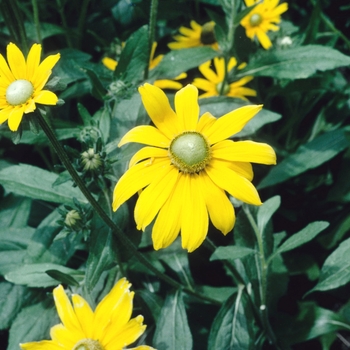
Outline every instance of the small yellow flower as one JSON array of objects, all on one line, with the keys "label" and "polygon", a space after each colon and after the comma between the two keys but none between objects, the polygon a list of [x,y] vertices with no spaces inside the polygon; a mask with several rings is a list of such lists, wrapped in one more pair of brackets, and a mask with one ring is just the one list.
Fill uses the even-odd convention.
[{"label": "small yellow flower", "polygon": [[[125,278],[121,278],[110,292],[98,305],[93,312],[88,303],[80,295],[72,294],[72,304],[61,285],[54,289],[53,294],[57,311],[62,323],[52,327],[50,333],[52,340],[45,340],[38,342],[30,342],[19,345],[24,350],[123,350],[128,345],[136,341],[144,332],[146,327],[143,323],[143,317],[140,315],[130,320],[132,312],[134,293],[129,290],[131,285]],[[153,350],[148,346],[137,346],[132,350]]]},{"label": "small yellow flower", "polygon": [[226,139],[241,131],[245,124],[261,110],[262,105],[252,105],[241,107],[217,119],[208,112],[202,115],[199,121],[198,89],[192,85],[187,85],[175,94],[175,112],[171,107],[165,93],[160,89],[147,83],[139,88],[143,104],[155,126],[138,126],[132,129],[120,140],[119,147],[131,141],[148,145],[137,152],[130,161],[129,169],[120,179],[115,187],[113,195],[113,210],[115,211],[132,196],[141,190],[135,207],[134,216],[138,228],[143,230],[156,218],[152,232],[153,245],[156,250],[167,247],[174,241],[181,231],[182,247],[191,252],[201,245],[207,234],[209,221],[209,217],[215,227],[225,234],[232,230],[235,220],[234,209],[225,192],[246,203],[261,205],[259,196],[251,181],[253,177],[251,162],[265,164],[275,164],[276,158],[274,150],[267,144],[248,141],[236,141]]},{"label": "small yellow flower", "polygon": [[[182,73],[176,77],[172,80],[168,79],[162,79],[154,81],[154,85],[159,87],[160,88],[165,89],[169,89],[178,90],[183,87],[183,84],[174,80],[179,80],[184,79],[188,76],[187,75],[186,73]],[[155,41],[152,46],[150,60],[149,69],[151,70],[155,68],[161,61],[164,56],[165,55],[159,55],[155,57],[154,56],[157,45]],[[102,63],[109,69],[114,71],[116,68],[118,64],[118,62],[108,57],[106,57],[102,59]]]},{"label": "small yellow flower", "polygon": [[[194,78],[193,85],[202,90],[206,92],[199,96],[201,98],[215,96],[220,95],[221,90],[223,87],[223,95],[232,97],[236,97],[245,100],[247,100],[246,96],[255,96],[257,95],[255,90],[243,86],[252,80],[254,76],[247,76],[229,84],[224,82],[225,76],[225,62],[224,58],[220,58],[214,58],[215,73],[210,67],[211,61],[206,62],[199,66],[200,71],[206,79],[200,78]],[[227,68],[228,72],[237,65],[237,60],[233,57],[229,60]],[[239,69],[243,67],[241,64],[239,67]],[[225,85],[222,87],[223,82]]]},{"label": "small yellow flower", "polygon": [[36,103],[49,105],[53,105],[57,104],[58,98],[53,92],[43,89],[52,71],[51,70],[60,58],[60,54],[51,55],[46,58],[40,63],[41,48],[41,44],[33,44],[30,50],[26,60],[18,47],[11,42],[7,47],[7,63],[4,57],[0,53],[0,125],[8,119],[8,124],[11,131],[17,131],[22,119],[23,115],[32,112],[36,109]]},{"label": "small yellow flower", "polygon": [[183,26],[179,28],[179,32],[183,35],[178,35],[174,36],[175,42],[168,43],[168,47],[172,50],[203,46],[210,46],[214,49],[218,50],[218,44],[217,44],[214,32],[215,23],[212,21],[206,23],[202,26],[193,20],[190,23],[191,28],[183,27]]},{"label": "small yellow flower", "polygon": [[[288,8],[288,3],[283,3],[278,6],[279,0],[263,0],[262,2],[255,6],[253,10],[248,13],[241,21],[240,24],[245,28],[247,37],[253,40],[256,37],[263,47],[265,49],[269,49],[272,45],[271,41],[266,33],[270,30],[274,31],[278,31],[279,27],[275,25],[281,21],[280,15],[285,12]],[[260,0],[245,0],[245,2],[248,7],[252,6]]]}]

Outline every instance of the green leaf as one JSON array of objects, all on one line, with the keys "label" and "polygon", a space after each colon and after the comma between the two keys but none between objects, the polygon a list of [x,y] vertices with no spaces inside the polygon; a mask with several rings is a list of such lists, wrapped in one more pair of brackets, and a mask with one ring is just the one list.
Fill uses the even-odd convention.
[{"label": "green leaf", "polygon": [[130,36],[130,38],[126,41],[126,45],[122,51],[118,64],[114,73],[116,77],[125,81],[129,82],[138,81],[142,79],[143,72],[149,63],[148,32],[148,27],[144,25]]},{"label": "green leaf", "polygon": [[219,312],[215,318],[210,331],[208,343],[208,350],[215,349],[242,349],[251,350],[255,349],[254,344],[254,335],[253,328],[254,320],[250,306],[250,304],[243,293],[243,287],[238,289],[237,295],[231,296],[221,308]]},{"label": "green leaf", "polygon": [[345,135],[344,130],[339,129],[325,133],[304,145],[300,146],[296,152],[289,156],[272,168],[268,175],[264,178],[258,186],[259,189],[278,184],[283,182],[308,170],[315,168],[331,159],[350,145]]},{"label": "green leaf", "polygon": [[9,344],[7,350],[19,350],[19,344],[33,341],[37,341],[41,339],[50,339],[49,331],[52,326],[59,323],[56,311],[51,302],[49,304],[45,302],[43,302],[24,308],[17,316],[10,329]]},{"label": "green leaf", "polygon": [[79,282],[73,277],[70,275],[57,270],[48,270],[46,271],[45,271],[48,275],[60,283],[69,285],[77,287],[79,286]]},{"label": "green leaf", "polygon": [[304,79],[310,77],[318,71],[324,71],[350,65],[350,57],[345,55],[338,51],[330,47],[318,45],[308,45],[304,46],[287,48],[279,51],[275,50],[268,51],[252,58],[247,66],[237,74],[237,77],[242,77],[247,75],[260,76],[267,76],[280,79]]},{"label": "green leaf", "polygon": [[[23,227],[27,225],[28,220],[32,203],[31,199],[14,196],[13,194],[10,194],[5,197],[1,199],[0,224],[0,228],[10,227],[14,228],[15,227]],[[1,240],[1,233],[0,238]]]},{"label": "green leaf", "polygon": [[5,275],[5,279],[8,281],[16,284],[25,285],[29,287],[46,287],[58,285],[58,281],[49,276],[46,272],[48,270],[56,270],[68,275],[74,276],[78,280],[82,280],[81,276],[81,272],[57,264],[47,263],[37,264],[25,264],[16,269],[11,271]]},{"label": "green leaf", "polygon": [[237,246],[227,246],[225,247],[220,247],[216,248],[215,252],[211,255],[210,260],[210,261],[219,260],[229,260],[240,259],[248,255],[256,253],[257,252],[253,249]]},{"label": "green leaf", "polygon": [[257,222],[259,230],[259,231],[262,235],[268,223],[273,215],[277,210],[280,206],[281,202],[281,200],[280,196],[275,196],[266,201],[258,208],[257,217]]},{"label": "green leaf", "polygon": [[[217,97],[204,98],[199,100],[200,110],[200,115],[204,114],[205,112],[209,112],[218,118],[234,110],[243,106],[247,105],[247,103],[230,97],[222,96],[215,96]],[[258,114],[245,125],[242,131],[236,134],[235,133],[235,137],[242,137],[247,136],[253,134],[263,126],[266,124],[274,122],[280,119],[281,115],[263,108]]]},{"label": "green leaf", "polygon": [[150,73],[150,78],[167,78],[171,79],[174,78],[180,74],[187,71],[192,68],[197,67],[201,64],[210,60],[217,56],[218,53],[214,50],[208,47],[199,47],[195,48],[190,48],[172,51],[166,54],[161,61]]},{"label": "green leaf", "polygon": [[315,291],[323,291],[337,288],[346,284],[350,281],[350,262],[349,258],[350,254],[350,238],[341,243],[337,249],[327,258],[321,270],[320,278],[318,284],[308,293]]},{"label": "green leaf", "polygon": [[86,68],[85,71],[87,75],[89,78],[91,85],[91,94],[97,99],[101,101],[104,101],[104,99],[107,93],[106,89],[105,89],[100,80],[94,71],[91,70]]},{"label": "green leaf", "polygon": [[0,182],[5,188],[7,190],[16,194],[35,199],[58,203],[73,204],[73,197],[77,198],[80,202],[86,203],[87,201],[78,188],[73,188],[70,183],[65,183],[55,187],[51,185],[58,179],[58,175],[34,166],[23,164],[13,165],[4,161],[0,161]]},{"label": "green leaf", "polygon": [[168,295],[164,303],[161,313],[157,322],[155,334],[153,340],[153,346],[159,350],[188,349],[192,349],[192,343],[193,345],[192,336],[189,327],[184,303],[180,291],[175,291],[177,292]]},{"label": "green leaf", "polygon": [[308,225],[303,229],[286,240],[277,250],[275,254],[278,254],[292,250],[310,241],[315,237],[322,231],[329,226],[329,222],[320,221],[316,221]]}]

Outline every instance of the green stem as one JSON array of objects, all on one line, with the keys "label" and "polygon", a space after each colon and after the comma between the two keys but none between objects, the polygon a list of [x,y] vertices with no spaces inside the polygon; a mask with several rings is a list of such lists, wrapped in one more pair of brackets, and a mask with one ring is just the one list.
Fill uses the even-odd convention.
[{"label": "green stem", "polygon": [[71,39],[71,36],[69,32],[69,29],[64,12],[64,7],[61,1],[62,0],[56,0],[57,5],[60,16],[61,17],[62,25],[64,29],[66,39],[68,47],[71,48],[75,47],[74,46],[73,43]]},{"label": "green stem", "polygon": [[33,14],[34,20],[37,36],[38,41],[41,45],[42,43],[41,31],[40,26],[39,13],[37,0],[32,0]]},{"label": "green stem", "polygon": [[200,299],[205,300],[211,303],[220,305],[221,303],[204,295],[198,293],[184,286],[161,272],[151,264],[151,262],[140,253],[135,246],[124,233],[112,220],[101,207],[87,188],[85,184],[76,171],[63,147],[58,140],[54,132],[47,122],[43,115],[39,111],[38,116],[39,123],[45,133],[56,151],[61,161],[71,176],[73,180],[94,209],[95,211],[108,226],[112,231],[123,246],[127,249],[133,252],[134,255],[139,261],[142,264],[152,272],[159,278],[173,287],[179,289]]},{"label": "green stem", "polygon": [[227,55],[225,55],[224,60],[224,78],[221,85],[219,93],[220,96],[226,95],[224,93],[225,87],[226,89],[227,80],[228,70],[227,72],[228,64],[228,59]]},{"label": "green stem", "polygon": [[229,45],[229,52],[233,51],[234,47],[234,36],[235,28],[236,28],[234,23],[236,15],[236,7],[235,0],[231,0],[231,9],[229,21],[229,25],[227,38]]},{"label": "green stem", "polygon": [[85,24],[87,11],[90,0],[84,0],[81,5],[81,9],[78,22],[77,37],[78,42],[77,44],[77,48],[80,48],[82,44],[82,40],[84,31]]},{"label": "green stem", "polygon": [[248,205],[244,205],[243,209],[254,232],[256,237],[259,251],[260,272],[258,267],[258,271],[260,290],[260,308],[259,306],[261,321],[263,326],[265,330],[268,337],[269,341],[275,345],[276,349],[281,349],[278,343],[275,335],[273,331],[268,318],[267,297],[267,274],[268,266],[265,254],[263,243],[262,235],[255,220],[250,211]]},{"label": "green stem", "polygon": [[148,64],[145,69],[144,78],[146,79],[148,78],[149,70],[149,65],[151,60],[151,56],[153,43],[155,39],[155,31],[156,21],[158,6],[158,0],[152,0],[151,2],[150,13],[149,26],[148,45],[149,55]]}]

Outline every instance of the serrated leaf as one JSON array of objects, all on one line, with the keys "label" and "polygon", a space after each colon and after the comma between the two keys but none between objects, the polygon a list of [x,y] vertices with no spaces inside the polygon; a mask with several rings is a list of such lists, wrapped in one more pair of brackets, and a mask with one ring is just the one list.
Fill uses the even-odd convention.
[{"label": "serrated leaf", "polygon": [[350,282],[350,262],[349,258],[350,254],[350,238],[341,243],[337,249],[327,258],[321,270],[320,278],[318,283],[309,293],[316,291],[321,291],[334,289],[344,285]]},{"label": "serrated leaf", "polygon": [[305,46],[288,48],[281,50],[273,50],[262,53],[257,57],[253,57],[247,66],[237,74],[237,77],[242,77],[247,75],[260,76],[267,76],[280,79],[304,79],[310,77],[318,71],[324,71],[350,65],[350,57],[345,55],[338,51],[330,47],[318,45],[307,45]]},{"label": "serrated leaf", "polygon": [[338,129],[339,130],[330,131],[299,147],[295,153],[289,156],[272,168],[269,173],[261,182],[258,186],[259,189],[274,185],[281,183],[306,171],[315,168],[331,159],[350,145],[345,135],[344,130]]},{"label": "serrated leaf", "polygon": [[193,345],[192,336],[189,327],[184,303],[180,291],[175,291],[177,292],[168,295],[165,301],[158,320],[157,322],[156,331],[153,340],[153,345],[159,350],[188,349],[192,349],[192,343]]},{"label": "serrated leaf", "polygon": [[244,257],[248,255],[256,253],[257,252],[253,249],[237,246],[228,246],[224,247],[220,247],[216,248],[215,252],[211,255],[210,260],[210,261],[219,260],[230,260],[239,259]]},{"label": "serrated leaf", "polygon": [[59,175],[56,174],[31,165],[23,164],[14,165],[4,161],[0,161],[0,182],[7,190],[16,194],[35,199],[58,203],[62,203],[73,204],[73,197],[75,197],[81,202],[86,203],[87,201],[78,188],[73,188],[68,182],[54,187],[52,185],[57,179]]}]

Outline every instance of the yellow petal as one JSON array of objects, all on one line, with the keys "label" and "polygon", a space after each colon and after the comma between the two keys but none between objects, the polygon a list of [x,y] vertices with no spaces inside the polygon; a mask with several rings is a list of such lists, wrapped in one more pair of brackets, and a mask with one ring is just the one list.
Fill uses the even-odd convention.
[{"label": "yellow petal", "polygon": [[179,173],[178,169],[177,169],[169,163],[168,166],[160,169],[156,177],[152,181],[150,185],[141,193],[137,201],[134,214],[136,223],[139,230],[143,230],[151,223],[158,212],[168,198],[170,194],[174,189]]},{"label": "yellow petal", "polygon": [[203,130],[203,134],[207,137],[210,143],[213,144],[223,140],[241,131],[247,122],[251,119],[262,109],[262,105],[247,105],[249,106],[244,106],[226,114],[220,118],[216,120],[216,122],[211,125]]},{"label": "yellow petal", "polygon": [[178,90],[182,88],[184,86],[180,83],[172,80],[166,79],[162,79],[154,81],[154,85],[158,87],[158,88],[165,89],[169,89]]},{"label": "yellow petal", "polygon": [[74,311],[80,323],[82,331],[83,331],[87,338],[89,338],[92,336],[93,322],[94,318],[94,314],[86,300],[79,295],[75,294],[72,295],[72,300]]},{"label": "yellow petal", "polygon": [[21,51],[15,44],[11,43],[9,43],[7,47],[7,60],[9,64],[9,66],[13,74],[16,79],[26,79],[26,64],[25,59],[22,52]]},{"label": "yellow petal", "polygon": [[13,108],[11,112],[9,113],[8,118],[8,125],[11,131],[17,131],[20,124],[21,123],[24,111],[24,107],[20,106],[20,107]]},{"label": "yellow petal", "polygon": [[72,349],[77,342],[82,339],[86,338],[86,336],[82,331],[78,332],[75,332],[77,331],[71,329],[67,329],[63,324],[57,324],[50,329],[50,335],[52,340],[56,343],[58,343],[64,345],[67,349]]},{"label": "yellow petal", "polygon": [[196,130],[201,133],[203,133],[203,130],[209,129],[216,121],[217,120],[210,112],[206,112],[200,117]]},{"label": "yellow petal", "polygon": [[219,83],[223,82],[225,75],[225,59],[221,57],[215,57],[214,59],[214,63]]},{"label": "yellow petal", "polygon": [[232,57],[231,57],[228,63],[228,65],[227,69],[229,73],[232,69],[233,68],[237,65],[237,61],[236,58]]},{"label": "yellow petal", "polygon": [[127,200],[133,195],[140,190],[149,185],[157,174],[160,169],[165,166],[168,167],[169,165],[169,159],[163,160],[154,159],[156,160],[149,161],[147,160],[137,164],[130,168],[119,180],[114,190],[113,195],[113,210],[115,211]]},{"label": "yellow petal", "polygon": [[47,90],[42,90],[40,91],[34,95],[34,100],[36,103],[48,105],[56,105],[58,101],[58,97],[52,92]]},{"label": "yellow petal", "polygon": [[32,342],[21,344],[19,344],[22,350],[62,350],[62,347],[55,343],[51,341],[43,340],[45,341],[36,342]]},{"label": "yellow petal", "polygon": [[33,112],[36,108],[35,102],[33,98],[30,98],[26,103],[24,106],[24,113],[27,114]]},{"label": "yellow petal", "polygon": [[175,107],[176,113],[181,123],[183,130],[190,131],[195,131],[199,116],[198,94],[198,90],[194,85],[189,84],[175,94]]},{"label": "yellow petal", "polygon": [[226,191],[234,197],[240,200],[249,204],[258,205],[262,204],[258,193],[252,183],[245,178],[228,168],[222,165],[219,160],[212,159],[209,165],[204,169],[213,182],[219,187]]},{"label": "yellow petal", "polygon": [[129,163],[130,168],[140,161],[150,158],[164,158],[168,157],[168,153],[167,150],[155,147],[143,147],[143,148],[134,154]]},{"label": "yellow petal", "polygon": [[193,85],[200,89],[204,91],[211,92],[211,96],[215,96],[219,94],[217,93],[216,89],[216,85],[213,83],[209,81],[202,78],[195,78],[193,82]]},{"label": "yellow petal", "polygon": [[103,65],[107,68],[113,71],[115,70],[118,64],[118,62],[117,61],[113,59],[108,57],[104,57],[102,60]]},{"label": "yellow petal", "polygon": [[254,177],[253,170],[251,163],[243,162],[237,162],[227,161],[221,160],[222,165],[223,164],[240,175],[246,178],[250,181],[252,181],[253,177]]},{"label": "yellow petal", "polygon": [[52,69],[58,61],[60,59],[60,55],[59,53],[55,55],[51,55],[44,59],[36,70],[34,76],[33,74],[32,82],[35,90],[40,90],[43,88],[51,74]]},{"label": "yellow petal", "polygon": [[41,55],[41,51],[42,49],[40,44],[33,44],[31,48],[27,57],[27,70],[26,79],[31,81],[36,70],[39,67]]},{"label": "yellow petal", "polygon": [[143,104],[146,110],[153,122],[160,131],[170,139],[171,139],[179,133],[181,132],[180,126],[178,118],[175,113],[172,109],[170,105],[167,97],[163,91],[157,87],[153,85],[147,83],[140,87],[139,88],[139,92],[140,92]]},{"label": "yellow petal", "polygon": [[257,30],[256,34],[259,41],[263,47],[265,49],[269,49],[272,45],[271,41],[265,32],[261,30]]},{"label": "yellow petal", "polygon": [[185,179],[184,188],[184,197],[181,220],[182,220],[181,228],[182,246],[183,248],[188,250],[188,252],[192,252],[201,245],[207,235],[209,222],[208,218],[208,214],[203,195],[205,188],[201,187],[201,181],[197,181],[200,174],[184,174]]},{"label": "yellow petal", "polygon": [[0,111],[0,124],[4,123],[7,119],[8,121],[9,116],[11,113],[13,109],[13,106],[8,106],[10,107],[5,108]]},{"label": "yellow petal", "polygon": [[210,68],[211,64],[211,61],[208,61],[199,66],[199,69],[203,76],[209,81],[215,84],[217,84],[221,82],[222,81],[214,71]]},{"label": "yellow petal", "polygon": [[2,82],[6,88],[15,80],[15,78],[10,70],[6,61],[4,57],[0,54],[0,74]]},{"label": "yellow petal", "polygon": [[216,144],[211,147],[212,153],[213,158],[218,158],[230,161],[252,162],[262,164],[276,164],[276,155],[272,147],[267,144],[263,143],[259,143],[251,141],[244,141],[234,142],[229,140],[225,140]]},{"label": "yellow petal", "polygon": [[213,183],[206,173],[203,173],[203,176],[199,176],[198,178],[201,182],[201,187],[206,190],[203,191],[204,198],[209,214],[210,219],[214,226],[224,234],[226,234],[232,230],[235,222],[235,215],[233,206],[229,200],[225,192],[220,188]]},{"label": "yellow petal", "polygon": [[137,126],[126,133],[120,141],[117,147],[120,147],[129,142],[134,142],[148,145],[157,147],[168,148],[171,140],[168,138],[156,128],[152,126]]}]

